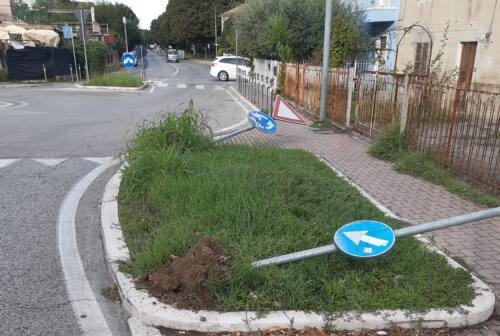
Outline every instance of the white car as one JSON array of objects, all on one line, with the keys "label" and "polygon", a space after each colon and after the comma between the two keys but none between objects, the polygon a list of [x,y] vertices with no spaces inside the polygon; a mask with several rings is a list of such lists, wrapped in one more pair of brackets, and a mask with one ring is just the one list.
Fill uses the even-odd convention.
[{"label": "white car", "polygon": [[228,55],[224,56],[218,57],[212,62],[210,71],[210,75],[215,78],[217,78],[222,81],[235,80],[236,78],[236,72],[237,64],[242,71],[250,72],[252,64],[250,60],[242,57]]}]

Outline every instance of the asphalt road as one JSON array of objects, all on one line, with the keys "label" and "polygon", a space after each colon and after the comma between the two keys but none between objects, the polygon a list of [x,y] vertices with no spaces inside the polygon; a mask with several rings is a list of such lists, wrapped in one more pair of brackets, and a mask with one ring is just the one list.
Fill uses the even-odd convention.
[{"label": "asphalt road", "polygon": [[139,93],[76,90],[73,86],[66,84],[52,87],[0,88],[0,335],[129,335],[126,317],[119,303],[111,302],[100,294],[102,289],[112,285],[106,266],[100,232],[100,203],[105,184],[118,168],[115,158],[125,151],[127,142],[139,126],[158,119],[162,113],[183,111],[190,99],[207,116],[214,131],[240,122],[244,117],[242,102],[235,101],[236,95],[228,88],[235,83],[221,83],[209,77],[207,64],[184,62],[177,64],[167,64],[163,57],[150,52],[147,58],[147,79],[154,81],[149,88]]}]

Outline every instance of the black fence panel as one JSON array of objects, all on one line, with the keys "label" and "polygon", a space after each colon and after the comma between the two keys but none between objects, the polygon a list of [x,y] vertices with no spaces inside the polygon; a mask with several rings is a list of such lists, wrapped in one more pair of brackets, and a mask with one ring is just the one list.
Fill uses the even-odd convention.
[{"label": "black fence panel", "polygon": [[15,50],[11,49],[7,50],[7,64],[9,80],[33,80],[44,79],[44,65],[48,78],[70,74],[70,67],[73,61],[72,55],[68,50],[61,48],[24,48],[26,49]]}]

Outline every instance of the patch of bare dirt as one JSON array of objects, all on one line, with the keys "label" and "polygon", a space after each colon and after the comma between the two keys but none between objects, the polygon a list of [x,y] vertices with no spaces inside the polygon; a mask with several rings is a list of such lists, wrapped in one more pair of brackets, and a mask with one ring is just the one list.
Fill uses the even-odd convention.
[{"label": "patch of bare dirt", "polygon": [[151,294],[156,297],[162,302],[173,305],[174,307],[182,309],[193,309],[198,310],[205,309],[209,309],[213,307],[213,297],[206,283],[212,280],[226,280],[230,273],[229,269],[225,264],[227,257],[221,247],[213,238],[207,237],[203,237],[182,257],[170,256],[171,263],[166,267],[162,267],[141,280],[149,289]]},{"label": "patch of bare dirt", "polygon": [[437,329],[431,329],[407,330],[396,328],[397,329],[374,331],[352,331],[350,332],[334,331],[329,332],[315,328],[301,330],[293,329],[284,329],[277,327],[263,331],[259,331],[251,333],[238,332],[228,333],[203,333],[191,331],[181,331],[164,328],[158,328],[163,335],[168,336],[455,336],[462,335],[463,330]]}]

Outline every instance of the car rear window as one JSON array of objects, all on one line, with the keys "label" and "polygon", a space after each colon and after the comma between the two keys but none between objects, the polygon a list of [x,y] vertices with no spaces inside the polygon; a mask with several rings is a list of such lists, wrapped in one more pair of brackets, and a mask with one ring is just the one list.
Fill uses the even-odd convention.
[{"label": "car rear window", "polygon": [[236,64],[235,59],[233,58],[224,58],[220,60],[219,63],[232,64]]}]

